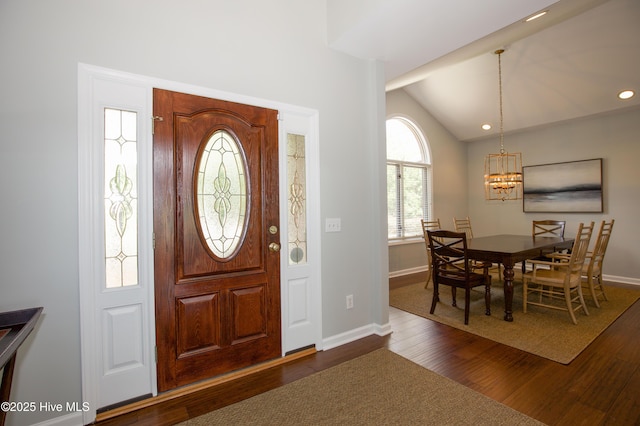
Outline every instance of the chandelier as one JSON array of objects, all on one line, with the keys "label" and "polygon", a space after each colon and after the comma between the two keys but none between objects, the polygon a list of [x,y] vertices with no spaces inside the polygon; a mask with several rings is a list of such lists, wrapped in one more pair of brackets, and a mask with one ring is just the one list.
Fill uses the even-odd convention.
[{"label": "chandelier", "polygon": [[504,148],[504,128],[502,86],[501,55],[505,49],[499,49],[494,52],[498,57],[499,106],[500,118],[500,150],[499,154],[488,154],[485,158],[485,170],[484,174],[485,190],[485,200],[513,200],[522,199],[522,160],[521,153],[507,153]]}]

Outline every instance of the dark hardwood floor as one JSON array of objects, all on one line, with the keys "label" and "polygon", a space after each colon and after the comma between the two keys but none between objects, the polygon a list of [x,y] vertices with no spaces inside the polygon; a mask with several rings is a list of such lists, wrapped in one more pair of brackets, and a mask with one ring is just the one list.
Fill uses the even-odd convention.
[{"label": "dark hardwood floor", "polygon": [[371,336],[331,350],[321,352],[230,382],[100,422],[99,426],[116,425],[172,425],[280,386],[380,348],[387,348],[441,375],[452,379],[472,389],[549,425],[640,425],[640,300],[628,310],[569,365],[564,365],[392,308],[390,310],[390,321],[393,331],[389,337]]}]

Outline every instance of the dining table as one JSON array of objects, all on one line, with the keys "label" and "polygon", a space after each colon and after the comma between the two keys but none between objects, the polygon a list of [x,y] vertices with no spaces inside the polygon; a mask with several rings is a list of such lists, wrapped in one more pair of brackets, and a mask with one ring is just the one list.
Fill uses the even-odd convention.
[{"label": "dining table", "polygon": [[513,296],[514,264],[538,257],[551,252],[571,248],[575,238],[549,237],[535,237],[531,235],[520,235],[502,234],[472,238],[467,241],[467,254],[469,258],[480,261],[486,261],[501,264],[503,268],[504,308],[504,321],[513,322],[512,306],[513,302]]}]

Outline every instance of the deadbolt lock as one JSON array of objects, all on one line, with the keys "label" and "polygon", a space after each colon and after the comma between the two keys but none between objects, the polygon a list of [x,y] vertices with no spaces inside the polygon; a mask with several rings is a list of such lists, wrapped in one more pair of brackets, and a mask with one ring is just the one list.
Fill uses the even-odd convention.
[{"label": "deadbolt lock", "polygon": [[274,225],[271,225],[268,230],[269,230],[269,233],[273,235],[277,234],[278,230],[278,227]]}]

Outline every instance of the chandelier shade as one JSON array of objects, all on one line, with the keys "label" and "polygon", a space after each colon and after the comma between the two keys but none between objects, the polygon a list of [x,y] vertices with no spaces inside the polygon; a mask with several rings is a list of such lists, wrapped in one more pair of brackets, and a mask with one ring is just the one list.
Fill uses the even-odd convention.
[{"label": "chandelier shade", "polygon": [[501,201],[522,199],[523,195],[522,188],[523,177],[522,172],[522,158],[521,153],[509,153],[504,150],[504,126],[502,84],[501,55],[504,51],[502,48],[494,52],[498,57],[498,72],[500,127],[500,150],[499,154],[488,154],[485,158],[484,174],[485,190],[485,200],[501,200]]}]

